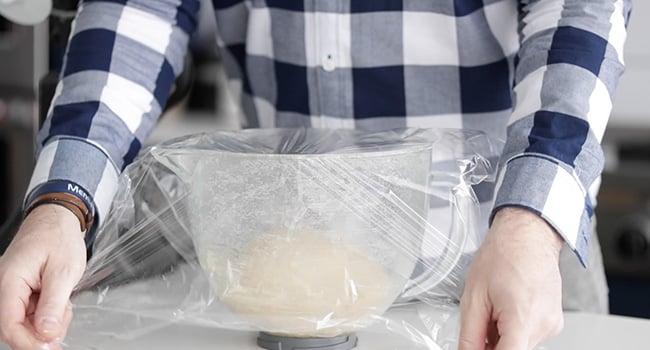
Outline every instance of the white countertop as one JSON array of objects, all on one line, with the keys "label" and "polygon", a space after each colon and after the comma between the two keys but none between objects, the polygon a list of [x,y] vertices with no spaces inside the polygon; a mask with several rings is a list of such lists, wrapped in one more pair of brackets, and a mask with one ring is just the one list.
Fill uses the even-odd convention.
[{"label": "white countertop", "polygon": [[[163,278],[145,279],[114,287],[89,290],[74,296],[74,317],[65,341],[65,349],[102,350],[139,350],[143,349],[170,350],[184,349],[199,350],[261,350],[256,345],[257,332],[240,329],[252,329],[249,323],[215,299],[208,281],[202,278],[203,274],[193,275],[196,269],[188,264],[177,267],[173,273],[165,274]],[[460,321],[458,305],[433,300],[431,304],[415,303],[390,309],[381,317],[374,317],[375,323],[357,334],[360,341],[356,350],[456,350]],[[650,320],[607,315],[599,315],[567,312],[565,316],[565,326],[560,335],[543,343],[535,350],[573,350],[650,349]],[[239,331],[216,328],[226,325]],[[0,350],[9,350],[6,345],[0,344]]]},{"label": "white countertop", "polygon": [[[163,350],[181,349],[260,350],[255,344],[256,333],[250,332],[220,330],[216,329],[178,325],[172,325],[154,330],[150,330],[144,335],[134,333],[121,339],[115,337],[77,334],[71,335],[77,341],[93,343],[80,346],[71,346],[70,349],[118,349],[122,350],[139,349],[152,349]],[[609,316],[574,313],[565,313],[565,329],[560,335],[543,343],[537,350],[567,350],[582,349],[599,350],[648,348],[650,344],[650,320],[613,316]],[[358,350],[383,350],[428,349],[425,345],[418,346],[401,336],[384,332],[360,332]],[[0,350],[9,350],[6,345],[0,344]]]}]

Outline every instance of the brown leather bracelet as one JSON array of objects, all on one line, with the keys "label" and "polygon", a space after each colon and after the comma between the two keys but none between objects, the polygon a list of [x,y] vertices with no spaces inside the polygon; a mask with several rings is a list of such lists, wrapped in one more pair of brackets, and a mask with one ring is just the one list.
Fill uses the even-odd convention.
[{"label": "brown leather bracelet", "polygon": [[72,212],[77,217],[80,222],[80,227],[82,232],[86,232],[93,226],[94,217],[83,201],[75,196],[67,193],[56,192],[58,193],[47,193],[34,198],[27,206],[24,212],[25,217],[36,207],[43,204],[55,204],[64,207]]}]

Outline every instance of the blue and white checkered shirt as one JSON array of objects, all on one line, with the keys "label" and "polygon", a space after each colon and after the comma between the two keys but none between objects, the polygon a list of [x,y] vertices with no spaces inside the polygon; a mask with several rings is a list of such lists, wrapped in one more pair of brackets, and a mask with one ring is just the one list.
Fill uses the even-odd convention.
[{"label": "blue and white checkered shirt", "polygon": [[[585,262],[593,212],[593,192],[604,163],[600,143],[612,106],[617,81],[623,70],[623,48],[630,5],[627,0],[316,0],[292,1],[267,0],[213,0],[218,30],[218,42],[231,89],[243,107],[247,120],[245,127],[310,127],[383,129],[401,127],[445,127],[479,129],[505,141],[493,207],[517,206],[531,209],[549,222]],[[99,221],[107,214],[120,171],[133,160],[159,117],[176,75],[180,74],[189,36],[196,24],[198,0],[85,0],[75,21],[62,74],[47,120],[39,135],[39,157],[27,195],[68,189],[95,206]]]}]

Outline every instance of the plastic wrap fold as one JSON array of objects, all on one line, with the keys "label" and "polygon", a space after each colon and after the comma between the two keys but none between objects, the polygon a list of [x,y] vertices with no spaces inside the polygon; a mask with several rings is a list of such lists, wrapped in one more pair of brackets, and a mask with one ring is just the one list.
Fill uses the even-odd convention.
[{"label": "plastic wrap fold", "polygon": [[[482,133],[448,129],[409,129],[370,133],[352,130],[299,129],[261,129],[193,135],[150,147],[124,171],[112,208],[97,236],[85,274],[74,292],[73,303],[79,315],[71,327],[115,335],[147,332],[153,325],[175,323],[244,331],[258,331],[292,337],[327,337],[380,328],[387,332],[408,332],[409,327],[394,320],[400,309],[415,303],[443,306],[452,304],[459,299],[468,262],[466,246],[480,244],[479,205],[472,187],[482,182],[493,181],[494,170],[488,161],[498,156],[494,142]],[[425,333],[411,336],[415,344],[437,341]],[[105,325],[107,313],[121,315],[119,325]],[[66,341],[73,346],[74,336]]]}]

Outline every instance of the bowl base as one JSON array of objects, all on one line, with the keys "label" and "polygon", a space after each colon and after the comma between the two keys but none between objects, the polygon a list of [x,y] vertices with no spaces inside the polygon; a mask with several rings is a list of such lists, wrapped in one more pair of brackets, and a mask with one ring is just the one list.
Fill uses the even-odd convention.
[{"label": "bowl base", "polygon": [[257,345],[264,349],[273,350],[306,350],[310,349],[319,350],[349,350],[354,348],[357,346],[358,338],[354,333],[350,334],[327,338],[297,338],[285,336],[274,335],[262,332],[257,339]]}]

